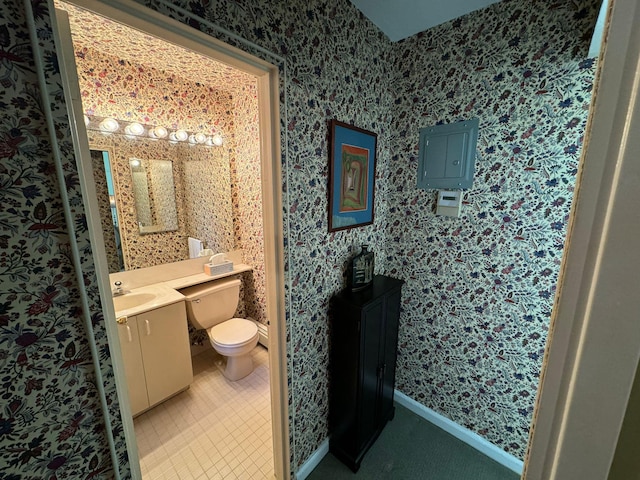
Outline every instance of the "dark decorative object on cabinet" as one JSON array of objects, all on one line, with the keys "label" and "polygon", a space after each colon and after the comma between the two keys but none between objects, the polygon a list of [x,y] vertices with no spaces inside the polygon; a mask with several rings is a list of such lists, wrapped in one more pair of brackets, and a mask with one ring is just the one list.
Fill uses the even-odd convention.
[{"label": "dark decorative object on cabinet", "polygon": [[394,395],[395,373],[402,280],[376,274],[370,288],[354,292],[348,287],[331,298],[330,331],[330,451],[355,472],[359,469],[363,457],[378,437],[385,425],[394,415]]},{"label": "dark decorative object on cabinet", "polygon": [[347,283],[353,292],[355,292],[366,288],[372,284],[374,273],[374,252],[368,250],[368,245],[362,245],[361,252],[350,260],[347,276]]}]

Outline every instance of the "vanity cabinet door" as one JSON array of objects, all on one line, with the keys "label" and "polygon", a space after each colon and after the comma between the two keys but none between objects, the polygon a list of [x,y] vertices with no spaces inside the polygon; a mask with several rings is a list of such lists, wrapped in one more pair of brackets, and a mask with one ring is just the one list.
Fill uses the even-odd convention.
[{"label": "vanity cabinet door", "polygon": [[180,302],[137,315],[138,329],[140,337],[140,344],[144,367],[149,406],[153,406],[170,396],[188,387],[193,378],[185,303]]},{"label": "vanity cabinet door", "polygon": [[140,346],[138,329],[136,316],[126,317],[118,320],[118,331],[122,356],[128,389],[129,398],[132,415],[136,415],[149,407],[145,378],[144,366]]}]

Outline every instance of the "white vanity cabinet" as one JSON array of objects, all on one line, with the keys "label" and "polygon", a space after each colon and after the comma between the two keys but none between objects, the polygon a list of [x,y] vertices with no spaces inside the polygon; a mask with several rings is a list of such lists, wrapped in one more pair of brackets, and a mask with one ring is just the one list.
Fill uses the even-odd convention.
[{"label": "white vanity cabinet", "polygon": [[118,329],[128,388],[132,414],[136,415],[188,387],[193,379],[186,312],[184,302],[179,302],[134,315],[118,319]]}]

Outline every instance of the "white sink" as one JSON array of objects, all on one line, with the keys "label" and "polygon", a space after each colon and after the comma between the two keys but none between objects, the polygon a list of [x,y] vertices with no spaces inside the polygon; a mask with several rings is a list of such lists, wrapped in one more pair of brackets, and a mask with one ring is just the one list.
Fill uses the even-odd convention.
[{"label": "white sink", "polygon": [[119,296],[113,297],[113,301],[116,312],[129,309],[143,305],[155,299],[157,295],[153,293],[143,292],[138,293],[130,293]]},{"label": "white sink", "polygon": [[132,289],[123,295],[112,297],[115,312],[117,317],[135,315],[177,302],[182,301],[185,297],[172,288],[161,283],[158,283]]}]

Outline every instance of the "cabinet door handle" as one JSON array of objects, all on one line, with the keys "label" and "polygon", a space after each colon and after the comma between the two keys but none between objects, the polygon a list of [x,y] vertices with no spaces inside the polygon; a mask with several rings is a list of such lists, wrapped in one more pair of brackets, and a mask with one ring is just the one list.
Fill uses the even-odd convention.
[{"label": "cabinet door handle", "polygon": [[148,319],[145,319],[146,331],[147,336],[151,335],[150,323]]},{"label": "cabinet door handle", "polygon": [[131,329],[129,325],[127,324],[126,326],[128,338],[129,343],[133,342],[132,341],[132,338]]}]

